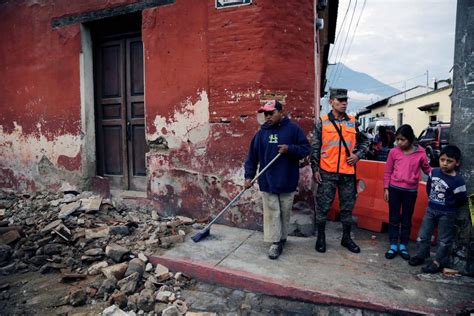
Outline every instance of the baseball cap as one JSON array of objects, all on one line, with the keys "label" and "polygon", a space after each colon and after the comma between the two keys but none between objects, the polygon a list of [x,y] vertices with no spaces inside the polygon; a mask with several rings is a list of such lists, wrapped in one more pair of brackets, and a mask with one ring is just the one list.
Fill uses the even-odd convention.
[{"label": "baseball cap", "polygon": [[277,110],[280,111],[282,110],[282,105],[279,101],[275,100],[271,100],[266,102],[265,103],[258,111],[258,113]]}]

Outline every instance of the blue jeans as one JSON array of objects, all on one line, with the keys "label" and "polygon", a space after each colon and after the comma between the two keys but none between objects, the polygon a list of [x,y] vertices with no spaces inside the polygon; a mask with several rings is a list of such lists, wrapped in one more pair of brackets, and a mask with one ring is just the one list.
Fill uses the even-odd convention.
[{"label": "blue jeans", "polygon": [[389,239],[391,244],[398,244],[398,240],[402,244],[408,245],[408,243],[411,230],[411,222],[417,195],[417,191],[408,191],[391,187],[389,187],[389,226],[388,230],[389,234]]},{"label": "blue jeans", "polygon": [[450,212],[445,212],[434,210],[428,207],[424,216],[417,241],[417,251],[416,256],[424,259],[430,257],[430,251],[431,237],[436,225],[438,226],[438,248],[434,259],[442,265],[440,266],[445,266],[449,263],[449,259],[451,248],[455,233],[456,213]]}]

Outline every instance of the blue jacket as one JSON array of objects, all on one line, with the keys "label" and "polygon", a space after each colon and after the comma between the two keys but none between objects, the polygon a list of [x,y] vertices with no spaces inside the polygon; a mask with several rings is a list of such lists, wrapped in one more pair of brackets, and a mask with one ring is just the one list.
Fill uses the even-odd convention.
[{"label": "blue jacket", "polygon": [[278,153],[278,149],[277,145],[282,144],[288,145],[288,153],[284,154],[279,158],[258,179],[259,186],[261,191],[278,194],[279,193],[287,193],[296,191],[299,179],[299,160],[304,158],[310,154],[310,145],[302,129],[296,124],[291,122],[289,118],[283,117],[279,123],[273,126],[267,124],[263,124],[252,140],[245,164],[245,179],[253,179],[257,172],[257,167],[259,163],[261,171]]}]

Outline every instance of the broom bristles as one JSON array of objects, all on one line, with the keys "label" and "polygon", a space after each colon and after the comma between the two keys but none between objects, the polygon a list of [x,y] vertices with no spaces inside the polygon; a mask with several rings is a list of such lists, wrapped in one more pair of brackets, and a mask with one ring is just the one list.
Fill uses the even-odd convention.
[{"label": "broom bristles", "polygon": [[209,236],[210,232],[210,228],[208,228],[201,231],[200,231],[191,237],[191,238],[194,242],[198,242],[208,236]]}]

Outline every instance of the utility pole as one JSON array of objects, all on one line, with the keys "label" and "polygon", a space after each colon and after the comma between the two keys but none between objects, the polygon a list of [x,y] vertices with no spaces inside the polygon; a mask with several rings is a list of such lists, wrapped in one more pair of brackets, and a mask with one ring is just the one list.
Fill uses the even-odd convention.
[{"label": "utility pole", "polygon": [[428,92],[429,88],[429,73],[427,69],[426,74],[426,83],[427,91],[425,92]]},{"label": "utility pole", "polygon": [[[458,146],[462,152],[460,174],[464,177],[471,202],[471,208],[474,208],[474,196],[472,196],[474,191],[474,154],[474,123],[472,119],[474,116],[474,109],[472,105],[474,102],[474,85],[471,84],[472,80],[472,69],[474,65],[474,58],[472,55],[472,44],[474,40],[474,1],[470,0],[457,0],[457,7],[454,58],[453,75],[453,91],[451,96],[452,104],[451,126],[449,142]],[[455,248],[453,254],[454,263],[457,269],[471,275],[474,273],[474,228],[472,224],[474,223],[474,209],[470,209],[468,205],[461,209],[457,222],[458,226],[458,231],[455,241]]]}]

